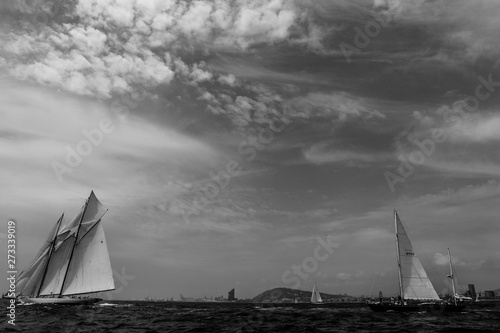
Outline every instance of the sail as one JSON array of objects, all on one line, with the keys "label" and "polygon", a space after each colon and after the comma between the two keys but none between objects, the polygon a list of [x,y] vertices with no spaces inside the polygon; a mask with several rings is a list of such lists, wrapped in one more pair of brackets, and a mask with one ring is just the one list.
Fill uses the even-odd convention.
[{"label": "sail", "polygon": [[414,300],[440,300],[440,299],[425,271],[420,261],[414,252],[413,247],[400,219],[395,211],[397,241],[398,243],[398,251],[401,279],[401,286],[403,294],[403,299]]},{"label": "sail", "polygon": [[311,298],[311,303],[322,303],[322,299],[318,289],[317,290],[316,283],[315,283],[313,287]]},{"label": "sail", "polygon": [[66,225],[59,232],[56,239],[56,243],[49,263],[43,284],[40,289],[40,296],[60,295],[64,278],[66,274],[72,250],[74,246],[76,234],[80,220],[84,211],[84,207],[82,207],[81,211]]},{"label": "sail", "polygon": [[18,293],[18,295],[27,296],[31,296],[35,295],[36,291],[40,285],[41,278],[48,259],[48,252],[49,246],[42,248],[42,253],[34,259],[30,266],[19,275],[16,285],[16,290]]},{"label": "sail", "polygon": [[78,242],[85,237],[86,233],[93,227],[96,222],[100,220],[103,215],[105,214],[106,210],[96,197],[92,191],[89,197],[85,210],[84,214],[81,220],[80,227],[78,234]]},{"label": "sail", "polygon": [[47,266],[51,245],[55,237],[61,221],[62,217],[61,218],[52,229],[47,239],[28,267],[19,274],[16,285],[16,290],[18,294],[24,296],[31,296],[36,295],[40,287],[42,278]]},{"label": "sail", "polygon": [[75,248],[62,295],[71,295],[111,290],[115,289],[112,272],[104,231],[100,221],[94,223],[93,227],[87,231],[84,237],[80,239]]}]

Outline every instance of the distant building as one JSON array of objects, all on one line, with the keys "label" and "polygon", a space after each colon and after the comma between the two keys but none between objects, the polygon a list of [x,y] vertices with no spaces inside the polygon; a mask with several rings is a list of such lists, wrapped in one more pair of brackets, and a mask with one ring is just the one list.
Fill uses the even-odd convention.
[{"label": "distant building", "polygon": [[476,300],[477,295],[476,293],[474,284],[468,284],[468,289],[469,295],[465,295],[470,297],[474,300]]},{"label": "distant building", "polygon": [[232,301],[236,300],[235,297],[235,290],[234,288],[228,292],[228,301]]},{"label": "distant building", "polygon": [[495,292],[491,290],[490,291],[486,290],[484,292],[484,298],[495,298]]}]

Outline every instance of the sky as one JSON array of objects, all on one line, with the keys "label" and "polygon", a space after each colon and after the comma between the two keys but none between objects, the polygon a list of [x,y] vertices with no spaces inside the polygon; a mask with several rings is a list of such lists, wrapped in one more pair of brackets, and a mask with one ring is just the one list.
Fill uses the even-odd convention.
[{"label": "sky", "polygon": [[[499,1],[299,0],[168,1],[162,0],[89,0],[22,2],[10,0],[0,2],[0,215],[1,267],[7,267],[7,220],[16,220],[16,251],[18,270],[29,263],[63,212],[69,218],[78,212],[92,189],[108,211],[103,220],[117,290],[109,298],[124,299],[219,296],[234,288],[238,298],[250,298],[277,286],[310,290],[315,282],[323,293],[357,295],[396,295],[398,289],[393,212],[396,208],[438,293],[448,293],[448,247],[452,251],[454,267],[461,285],[474,284],[479,291],[500,288],[500,230],[497,211],[500,200],[500,65],[498,36],[500,7]],[[0,289],[7,290],[7,279],[0,279]]]}]

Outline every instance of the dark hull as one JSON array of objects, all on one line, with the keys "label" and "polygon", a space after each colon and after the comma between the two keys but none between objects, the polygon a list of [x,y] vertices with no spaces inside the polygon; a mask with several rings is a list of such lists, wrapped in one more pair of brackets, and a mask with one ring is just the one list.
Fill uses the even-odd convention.
[{"label": "dark hull", "polygon": [[368,305],[373,311],[378,312],[385,312],[389,311],[402,312],[421,312],[425,311],[434,313],[455,312],[460,312],[465,309],[466,305],[456,305],[448,304],[432,303],[410,304],[406,305],[388,304],[372,303],[368,303]]},{"label": "dark hull", "polygon": [[64,297],[60,298],[41,298],[19,297],[18,299],[21,303],[26,304],[35,304],[70,305],[88,305],[96,303],[103,299],[97,298],[69,298]]}]

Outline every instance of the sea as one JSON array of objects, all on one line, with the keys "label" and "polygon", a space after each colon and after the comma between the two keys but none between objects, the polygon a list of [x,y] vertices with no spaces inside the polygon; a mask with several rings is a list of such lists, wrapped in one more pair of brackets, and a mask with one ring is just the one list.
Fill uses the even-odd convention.
[{"label": "sea", "polygon": [[330,332],[457,332],[500,332],[500,308],[472,308],[460,313],[449,313],[439,314],[423,312],[419,313],[375,313],[362,304],[351,306],[342,306],[326,308],[298,307],[291,306],[241,303],[154,302],[146,301],[114,301],[108,303],[104,302],[94,305],[81,306],[31,305],[18,305],[15,310],[15,320],[9,324],[9,311],[6,307],[7,303],[2,303],[0,332],[124,332],[141,332],[145,333],[162,332]]}]

